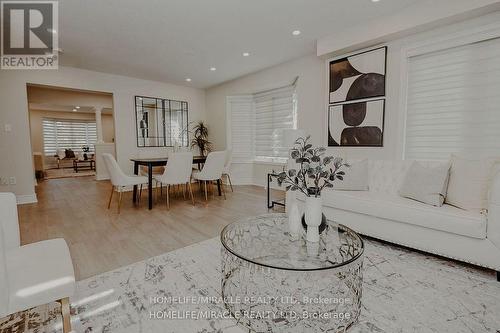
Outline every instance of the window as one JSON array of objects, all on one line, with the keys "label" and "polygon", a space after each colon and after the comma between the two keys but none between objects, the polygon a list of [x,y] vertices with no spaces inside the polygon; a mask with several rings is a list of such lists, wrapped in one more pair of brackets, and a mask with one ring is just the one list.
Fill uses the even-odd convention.
[{"label": "window", "polygon": [[447,159],[451,153],[481,156],[497,156],[500,148],[500,39],[494,39],[416,56],[408,58],[407,117],[406,126],[405,157],[409,159]]},{"label": "window", "polygon": [[94,149],[94,145],[97,140],[96,125],[95,121],[74,120],[42,119],[44,147],[44,154],[47,156],[54,156],[58,149],[71,149],[75,151],[81,151],[83,146],[89,146],[92,152]]},{"label": "window", "polygon": [[296,102],[295,85],[288,86],[257,93],[252,95],[232,96],[227,99],[228,146],[233,148],[233,161],[246,162],[255,160],[281,162],[286,161],[288,154],[288,149],[284,143],[284,132],[289,129],[296,129]]},{"label": "window", "polygon": [[255,119],[255,155],[256,159],[286,159],[288,156],[288,148],[284,144],[283,131],[287,129],[292,129],[296,128],[295,120],[296,116],[295,107],[295,88],[293,85],[282,88],[255,94],[254,97]]}]

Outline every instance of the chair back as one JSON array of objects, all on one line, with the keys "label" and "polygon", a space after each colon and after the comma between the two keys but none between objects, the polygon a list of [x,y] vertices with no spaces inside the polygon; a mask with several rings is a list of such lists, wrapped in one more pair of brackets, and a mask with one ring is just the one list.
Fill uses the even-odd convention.
[{"label": "chair back", "polygon": [[108,153],[103,153],[102,156],[109,173],[110,174],[111,182],[114,186],[122,186],[126,184],[125,180],[127,177],[123,172],[119,166],[113,155],[112,155]]},{"label": "chair back", "polygon": [[9,303],[9,289],[6,264],[6,253],[7,249],[19,246],[19,233],[16,198],[14,193],[0,193],[0,317],[8,316],[7,307]]},{"label": "chair back", "polygon": [[191,176],[193,160],[193,156],[192,152],[178,152],[176,153],[171,153],[168,159],[167,166],[162,176],[162,182],[168,184],[184,184],[189,182]]},{"label": "chair back", "polygon": [[207,157],[206,161],[202,170],[199,175],[200,178],[208,180],[216,180],[221,178],[225,163],[226,159],[226,151],[218,151],[216,152],[210,152]]}]

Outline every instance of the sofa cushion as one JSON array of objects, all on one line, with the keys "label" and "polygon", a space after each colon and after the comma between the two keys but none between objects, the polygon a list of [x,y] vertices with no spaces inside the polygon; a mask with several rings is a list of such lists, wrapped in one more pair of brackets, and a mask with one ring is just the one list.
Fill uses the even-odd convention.
[{"label": "sofa cushion", "polygon": [[358,191],[341,191],[329,190],[322,193],[323,201],[323,205],[330,207],[354,212],[409,224],[418,225],[424,227],[470,237],[482,239],[486,238],[486,232],[487,220],[486,216],[477,212],[463,210],[450,205],[444,205],[440,207],[435,207],[409,199],[403,198],[397,195],[380,192],[366,191],[362,192]]},{"label": "sofa cushion", "polygon": [[343,176],[343,180],[335,180],[333,183],[333,188],[336,190],[361,191],[367,191],[369,185],[368,158],[360,161],[348,161],[349,167],[343,167],[341,170],[345,172],[345,175]]},{"label": "sofa cushion", "polygon": [[450,163],[445,163],[435,167],[425,167],[415,161],[409,169],[399,191],[400,196],[419,201],[428,204],[439,207],[443,205],[446,196],[446,192],[448,184],[449,176]]},{"label": "sofa cushion", "polygon": [[469,160],[452,155],[452,162],[446,203],[468,210],[477,211],[486,210],[488,207],[488,193],[493,177],[497,171],[500,160],[499,158],[493,158],[473,160]]},{"label": "sofa cushion", "polygon": [[[369,160],[368,164],[369,172],[369,190],[373,191],[389,193],[397,195],[400,188],[410,167],[415,160]],[[418,163],[425,167],[433,167],[442,164],[442,162],[436,161],[431,161],[419,160]]]}]

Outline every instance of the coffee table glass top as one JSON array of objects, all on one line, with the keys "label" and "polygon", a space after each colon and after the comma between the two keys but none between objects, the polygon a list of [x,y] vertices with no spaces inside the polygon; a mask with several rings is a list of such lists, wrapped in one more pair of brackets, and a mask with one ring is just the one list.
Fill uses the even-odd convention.
[{"label": "coffee table glass top", "polygon": [[327,227],[320,236],[320,243],[308,243],[303,234],[295,241],[290,235],[288,229],[288,218],[283,214],[268,214],[246,219],[226,226],[221,233],[221,242],[228,251],[239,258],[257,265],[284,270],[307,271],[334,269],[348,264],[355,261],[363,255],[364,245],[359,235],[347,227],[337,224],[332,221],[327,221]]}]

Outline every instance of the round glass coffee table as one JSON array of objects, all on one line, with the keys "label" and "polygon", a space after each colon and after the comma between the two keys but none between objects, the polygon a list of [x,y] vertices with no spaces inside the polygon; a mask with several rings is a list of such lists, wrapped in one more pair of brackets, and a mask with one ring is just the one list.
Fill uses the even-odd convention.
[{"label": "round glass coffee table", "polygon": [[225,306],[239,324],[255,332],[345,332],[358,319],[361,309],[362,281],[362,272],[364,245],[360,236],[347,227],[328,221],[327,227],[321,235],[319,243],[308,243],[302,235],[297,241],[288,234],[288,218],[283,214],[268,214],[242,220],[226,226],[221,233],[222,271],[222,294]]}]

